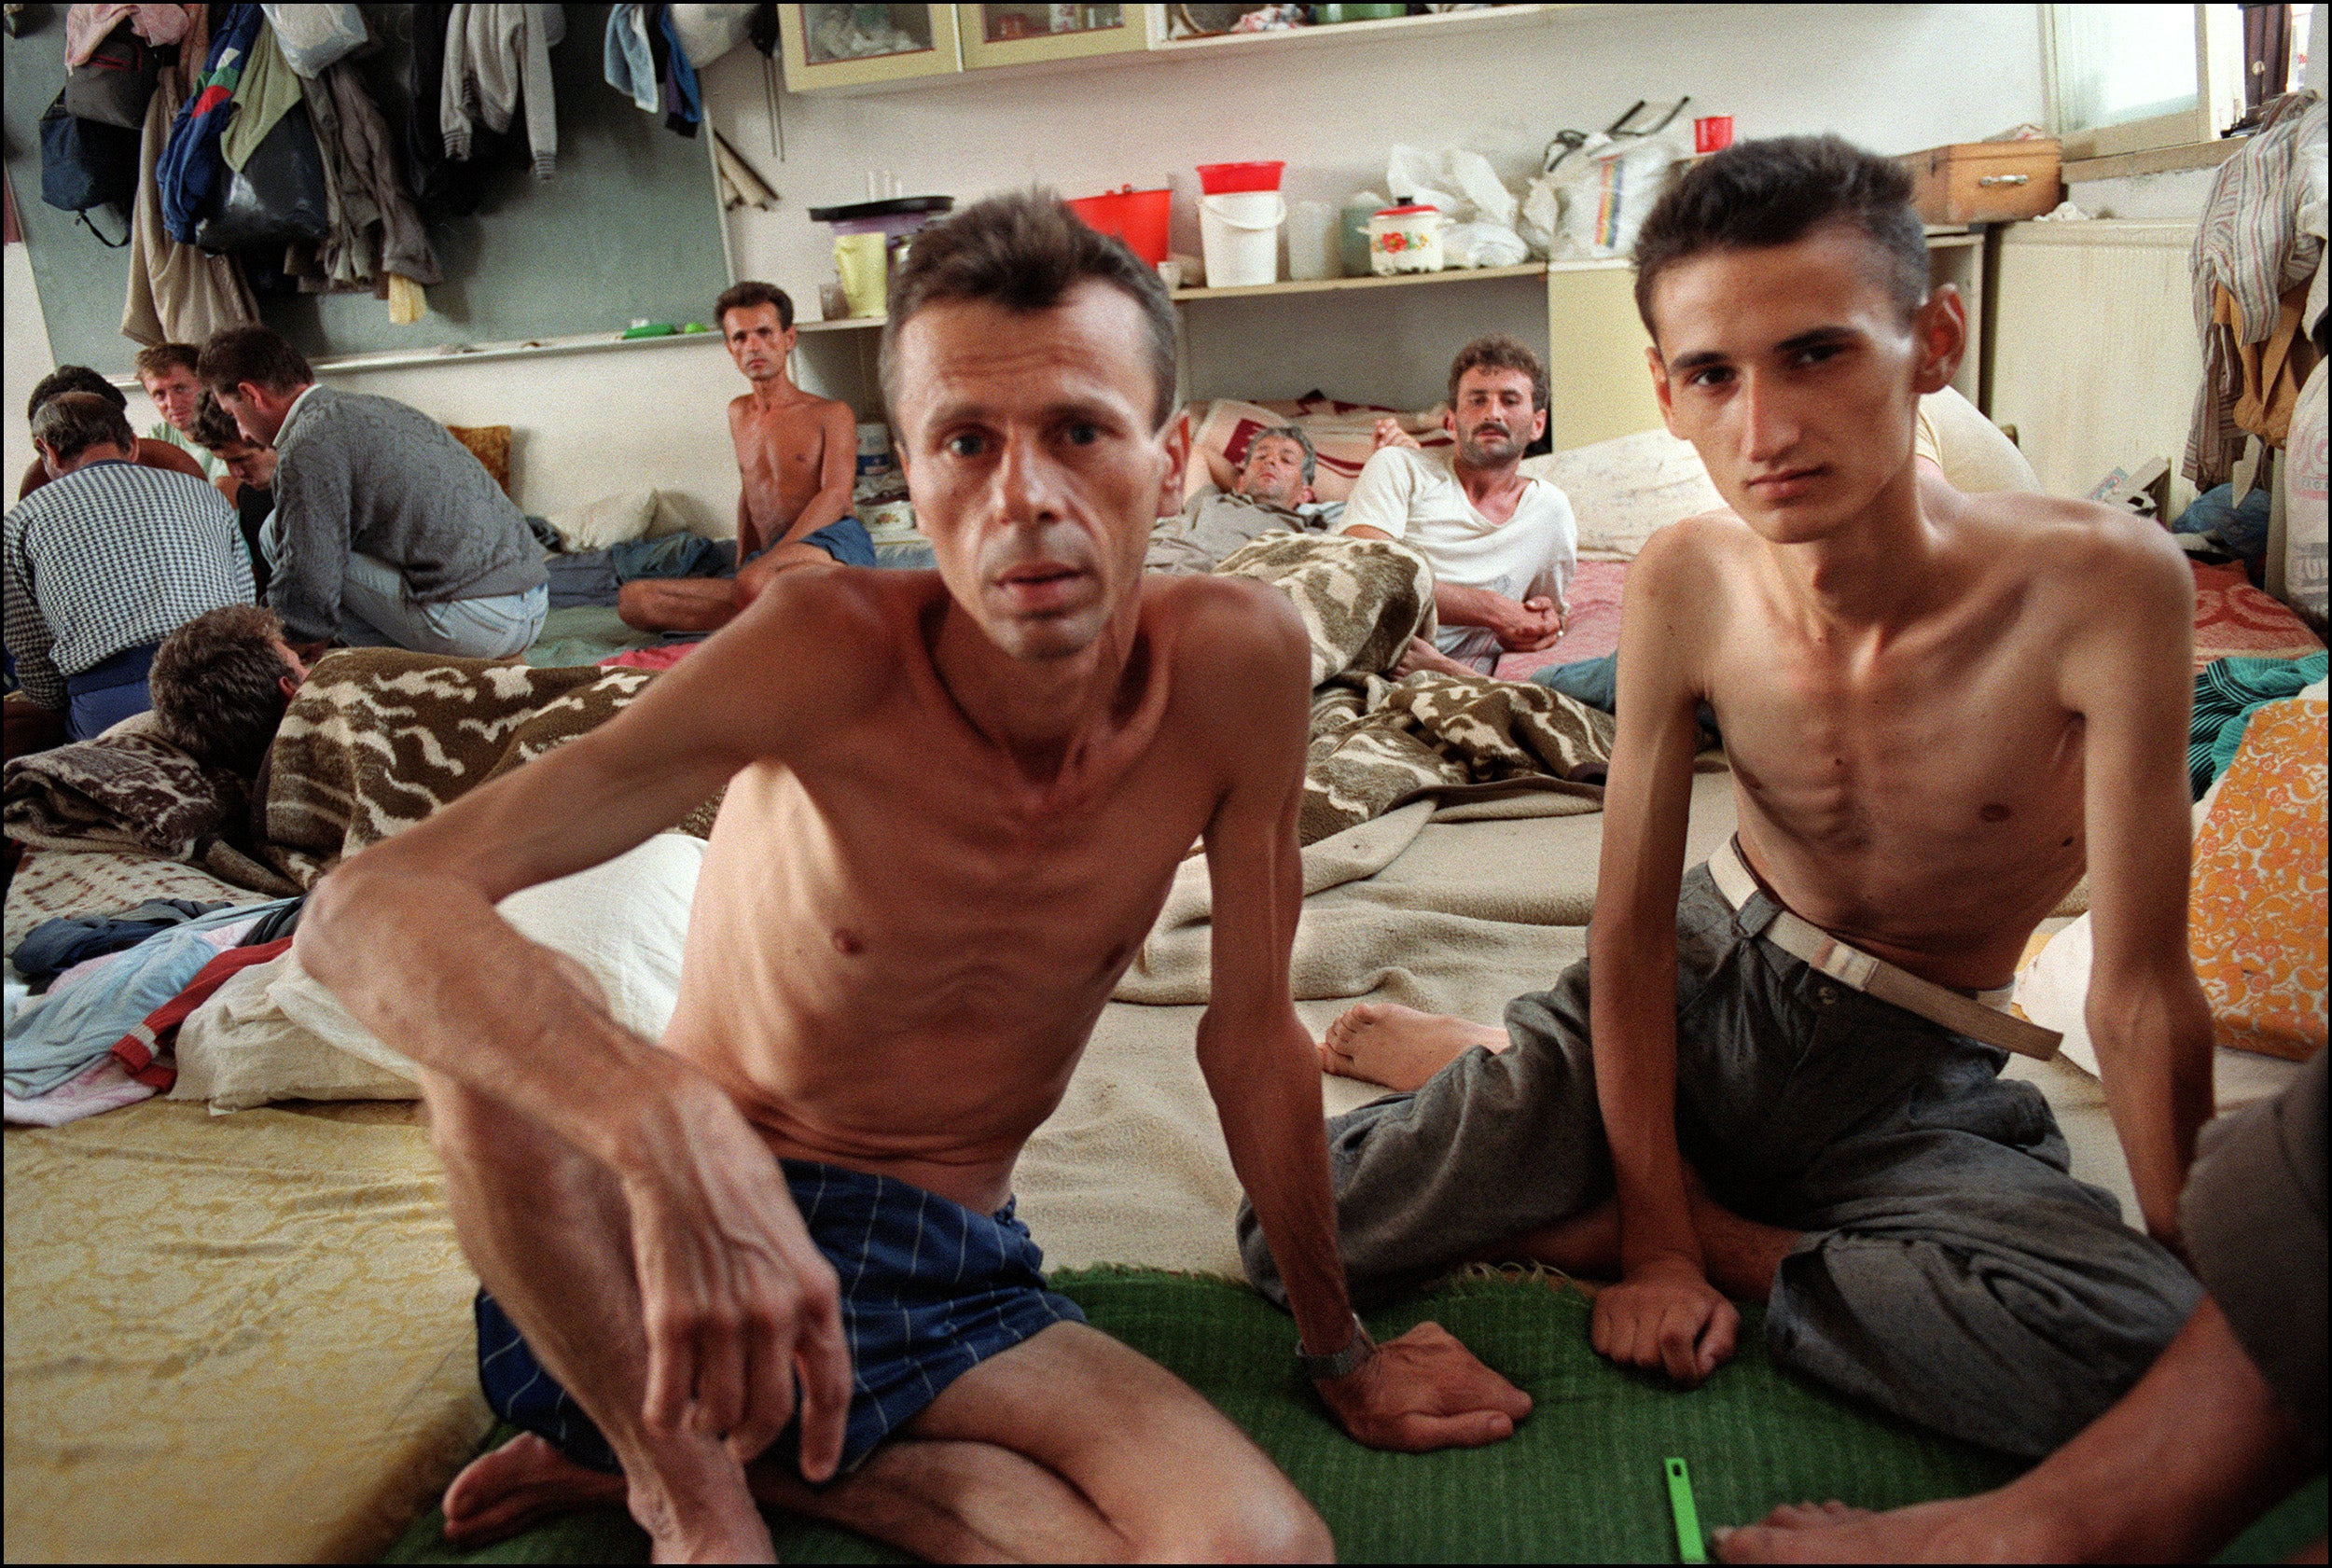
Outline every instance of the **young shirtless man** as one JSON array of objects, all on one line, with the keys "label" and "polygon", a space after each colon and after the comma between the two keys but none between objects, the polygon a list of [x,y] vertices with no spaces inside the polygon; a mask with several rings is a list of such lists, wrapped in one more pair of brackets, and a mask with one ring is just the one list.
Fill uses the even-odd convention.
[{"label": "young shirtless man", "polygon": [[[1287,962],[1301,891],[1296,837],[1308,699],[1304,631],[1280,595],[1242,579],[1144,577],[1143,547],[1187,455],[1172,411],[1173,314],[1153,270],[1033,195],[984,201],[919,239],[886,327],[886,387],[938,572],[784,573],[725,631],[611,722],[353,860],[320,885],[303,924],[302,959],[364,1021],[417,1061],[463,1245],[480,1275],[481,1375],[498,1409],[563,1446],[528,1435],[470,1466],[446,1494],[450,1533],[479,1540],[548,1506],[624,1496],[663,1560],[769,1558],[757,1500],[841,1521],[931,1558],[1315,1558],[1332,1545],[1312,1510],[1241,1431],[1164,1370],[1081,1324],[1075,1305],[1043,1288],[1040,1256],[1009,1203],[1016,1155],[1050,1111],[1191,842],[1203,835],[1216,890],[1215,989],[1197,1043],[1234,1164],[1282,1253],[1314,1385],[1349,1433],[1372,1445],[1420,1450],[1506,1437],[1530,1401],[1430,1325],[1372,1349],[1347,1306],[1318,1131],[1317,1056],[1289,1001]],[[696,893],[678,1004],[659,1047],[625,1032],[571,972],[493,915],[494,899],[607,859],[728,786]]]},{"label": "young shirtless man", "polygon": [[743,483],[738,506],[737,569],[733,579],[673,578],[634,580],[618,590],[618,611],[629,624],[654,631],[709,631],[726,624],[780,572],[798,566],[874,565],[871,542],[852,511],[856,456],[856,424],[849,405],[812,395],[791,382],[786,363],[798,338],[790,298],[766,282],[746,281],[731,286],[716,300],[715,316],[729,353],[752,388],[729,405],[728,418]]},{"label": "young shirtless man", "polygon": [[[1656,534],[1629,573],[1598,899],[1586,963],[1507,1008],[1505,1030],[1366,1004],[1331,1027],[1325,1066],[1409,1090],[1330,1124],[1346,1267],[1364,1296],[1486,1253],[1620,1281],[1597,1296],[1591,1335],[1601,1353],[1696,1385],[1732,1353],[1740,1317],[1726,1297],[1763,1298],[1775,1361],[1928,1426],[2020,1454],[2048,1452],[2122,1395],[2177,1332],[2199,1295],[2174,1254],[2177,1198],[2211,1095],[2209,1014],[2186,954],[2190,576],[2159,528],[2088,504],[2013,493],[1964,496],[1912,461],[1918,395],[1947,384],[1964,346],[1964,309],[1949,288],[1929,293],[1923,234],[1898,167],[1826,136],[1743,144],[1691,170],[1647,218],[1635,256],[1657,393],[1672,430],[1693,441],[1729,507]],[[2008,1046],[2048,1051],[2045,1033],[1978,1004],[2088,867],[2097,942],[2089,1019],[2149,1237],[2124,1227],[2113,1199],[2067,1176],[2068,1151],[2037,1089],[1998,1076]],[[1718,715],[1734,767],[1738,848],[1684,874],[1697,705]],[[1251,1271],[1270,1278],[1269,1239],[1243,1226]]]}]

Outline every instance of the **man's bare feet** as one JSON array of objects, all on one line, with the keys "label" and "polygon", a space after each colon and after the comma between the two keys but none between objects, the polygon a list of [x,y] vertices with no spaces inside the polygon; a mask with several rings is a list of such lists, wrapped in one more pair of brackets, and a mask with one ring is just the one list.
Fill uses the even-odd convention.
[{"label": "man's bare feet", "polygon": [[1480,675],[1480,672],[1444,654],[1431,643],[1421,638],[1413,638],[1395,668],[1395,679],[1422,671],[1472,677]]},{"label": "man's bare feet", "polygon": [[2041,1538],[2019,1527],[2022,1519],[1999,1493],[1919,1505],[1879,1514],[1835,1502],[1780,1506],[1756,1525],[1713,1531],[1713,1541],[1721,1561],[1750,1562],[1957,1562],[2051,1561],[2057,1556]]},{"label": "man's bare feet", "polygon": [[1324,1072],[1381,1084],[1398,1090],[1414,1090],[1465,1050],[1478,1044],[1496,1053],[1507,1049],[1511,1042],[1504,1030],[1449,1016],[1429,1014],[1395,1004],[1358,1003],[1330,1024],[1319,1052]]},{"label": "man's bare feet", "polygon": [[468,1464],[449,1486],[442,1500],[445,1536],[449,1544],[467,1550],[507,1538],[544,1516],[592,1506],[624,1505],[627,1493],[624,1478],[590,1469],[572,1462],[542,1437],[530,1432],[521,1434]]}]

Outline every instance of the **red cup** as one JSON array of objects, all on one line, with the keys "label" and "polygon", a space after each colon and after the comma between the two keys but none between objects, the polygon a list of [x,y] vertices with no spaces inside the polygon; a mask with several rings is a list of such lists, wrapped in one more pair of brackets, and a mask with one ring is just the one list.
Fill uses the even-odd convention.
[{"label": "red cup", "polygon": [[1733,142],[1733,118],[1728,115],[1698,118],[1694,122],[1695,148],[1697,154],[1708,154],[1727,149]]}]

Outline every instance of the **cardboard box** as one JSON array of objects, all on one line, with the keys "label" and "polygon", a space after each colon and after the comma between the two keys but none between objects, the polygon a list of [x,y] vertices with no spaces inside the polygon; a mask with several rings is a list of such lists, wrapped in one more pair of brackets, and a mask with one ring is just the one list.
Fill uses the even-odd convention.
[{"label": "cardboard box", "polygon": [[1933,226],[1983,223],[2032,218],[2053,210],[2061,201],[2061,145],[2057,140],[2034,140],[1951,145],[1908,155],[1901,160],[1915,180],[1913,201],[1923,219]]}]

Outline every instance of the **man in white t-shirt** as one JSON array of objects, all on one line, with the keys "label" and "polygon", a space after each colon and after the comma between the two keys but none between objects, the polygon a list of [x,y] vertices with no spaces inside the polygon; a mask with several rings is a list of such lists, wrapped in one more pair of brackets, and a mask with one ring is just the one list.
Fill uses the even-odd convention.
[{"label": "man in white t-shirt", "polygon": [[1576,564],[1576,524],[1567,499],[1554,485],[1519,473],[1523,452],[1547,428],[1548,380],[1539,357],[1518,339],[1496,333],[1469,342],[1452,361],[1446,427],[1458,442],[1454,461],[1446,465],[1396,431],[1379,430],[1380,444],[1356,480],[1337,531],[1363,537],[1397,539],[1424,558],[1434,573],[1438,630],[1433,642],[1415,639],[1399,673],[1428,669],[1458,673],[1489,673],[1503,651],[1538,651],[1552,646],[1567,628],[1565,589]]}]

